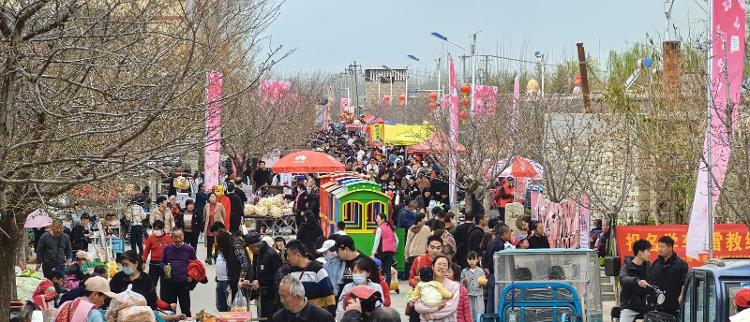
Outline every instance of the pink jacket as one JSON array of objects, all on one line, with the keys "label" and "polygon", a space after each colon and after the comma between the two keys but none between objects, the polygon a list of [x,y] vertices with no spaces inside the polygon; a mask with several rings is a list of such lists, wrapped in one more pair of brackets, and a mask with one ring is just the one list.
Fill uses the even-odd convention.
[{"label": "pink jacket", "polygon": [[459,322],[472,322],[473,318],[471,315],[471,308],[469,302],[467,289],[462,285],[460,285],[459,304],[458,303],[457,320]]},{"label": "pink jacket", "polygon": [[[458,317],[457,312],[460,300],[460,284],[445,278],[442,283],[444,288],[453,294],[452,298],[447,300],[446,305],[443,309],[433,308],[428,307],[420,301],[415,302],[415,309],[420,315],[421,321],[432,322],[448,322],[463,321]],[[468,297],[467,299],[467,306],[468,304]]]}]

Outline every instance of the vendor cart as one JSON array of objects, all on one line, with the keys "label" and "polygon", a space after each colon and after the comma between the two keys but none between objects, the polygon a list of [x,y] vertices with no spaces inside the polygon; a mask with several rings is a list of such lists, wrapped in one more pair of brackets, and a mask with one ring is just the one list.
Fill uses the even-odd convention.
[{"label": "vendor cart", "polygon": [[497,317],[501,321],[529,322],[534,321],[597,322],[602,321],[602,305],[600,280],[596,252],[586,249],[535,249],[531,250],[504,250],[494,254],[494,269],[495,273],[494,288]]}]

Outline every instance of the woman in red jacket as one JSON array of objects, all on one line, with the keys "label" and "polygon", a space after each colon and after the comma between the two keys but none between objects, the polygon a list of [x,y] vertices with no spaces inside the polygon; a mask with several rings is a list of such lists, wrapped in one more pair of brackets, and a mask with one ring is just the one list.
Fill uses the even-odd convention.
[{"label": "woman in red jacket", "polygon": [[161,265],[162,256],[164,249],[167,245],[172,243],[171,235],[164,232],[164,223],[157,219],[152,226],[152,234],[145,240],[145,248],[142,257],[142,262],[146,263],[150,253],[152,259],[149,263],[149,269],[148,274],[155,287],[158,284],[159,280],[163,273]]},{"label": "woman in red jacket", "polygon": [[505,207],[507,203],[514,202],[513,187],[511,181],[506,178],[501,181],[501,186],[497,189],[493,198],[493,205],[498,208],[499,214],[499,218],[501,222],[505,222]]}]

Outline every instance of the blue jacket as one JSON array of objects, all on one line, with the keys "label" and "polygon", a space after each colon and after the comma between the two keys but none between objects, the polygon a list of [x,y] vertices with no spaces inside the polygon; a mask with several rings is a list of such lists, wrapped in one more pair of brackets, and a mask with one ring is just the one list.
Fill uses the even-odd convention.
[{"label": "blue jacket", "polygon": [[415,218],[415,214],[411,211],[408,210],[408,208],[402,208],[398,216],[397,227],[400,228],[408,228],[415,224],[416,219]]}]

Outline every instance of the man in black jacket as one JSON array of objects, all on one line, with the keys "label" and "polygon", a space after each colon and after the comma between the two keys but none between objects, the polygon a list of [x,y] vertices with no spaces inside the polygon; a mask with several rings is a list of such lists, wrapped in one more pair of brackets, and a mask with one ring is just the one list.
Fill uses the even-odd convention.
[{"label": "man in black jacket", "polygon": [[687,263],[676,254],[673,249],[674,241],[670,236],[662,236],[658,241],[658,246],[659,256],[653,263],[651,267],[650,280],[665,293],[666,298],[662,308],[665,312],[677,316],[680,306],[682,289],[689,269]]},{"label": "man in black jacket", "polygon": [[[503,223],[497,226],[495,230],[495,236],[487,245],[482,258],[482,266],[489,281],[494,281],[494,253],[507,249],[512,249],[516,248],[512,244],[512,233],[511,228],[507,225]],[[485,313],[495,313],[494,288],[494,283],[487,283],[488,299],[486,304]]]},{"label": "man in black jacket", "polygon": [[[474,222],[475,226],[470,229],[467,240],[466,253],[467,254],[473,251],[479,254],[484,254],[484,247],[483,243],[485,235],[485,228],[488,223],[488,219],[484,212],[476,212],[474,218]],[[462,262],[466,263],[466,258],[464,258]],[[462,266],[462,268],[466,268],[468,266]]]},{"label": "man in black jacket", "polygon": [[626,257],[619,274],[619,280],[622,287],[620,295],[620,322],[633,322],[638,314],[645,313],[646,297],[650,292],[648,279],[650,267],[649,257],[652,246],[647,240],[638,240],[632,245],[634,257]]},{"label": "man in black jacket", "polygon": [[245,242],[254,254],[252,266],[253,270],[252,277],[252,282],[248,281],[241,281],[242,288],[248,288],[259,293],[260,305],[258,314],[262,318],[270,319],[277,309],[276,302],[276,296],[278,292],[278,287],[275,283],[275,274],[282,267],[282,262],[279,254],[263,241],[261,241],[261,237],[259,233],[255,232],[250,232],[245,237]]},{"label": "man in black jacket", "polygon": [[90,218],[89,214],[85,213],[81,215],[78,224],[73,227],[70,237],[72,246],[72,251],[74,252],[78,250],[88,251],[88,239],[91,235],[88,226],[90,222]]},{"label": "man in black jacket", "polygon": [[475,217],[470,213],[466,213],[464,219],[464,223],[457,226],[454,232],[454,238],[456,242],[456,258],[455,262],[462,267],[467,267],[468,265],[466,260],[466,256],[468,253],[467,247],[469,235],[470,232],[475,226],[473,219]]}]

